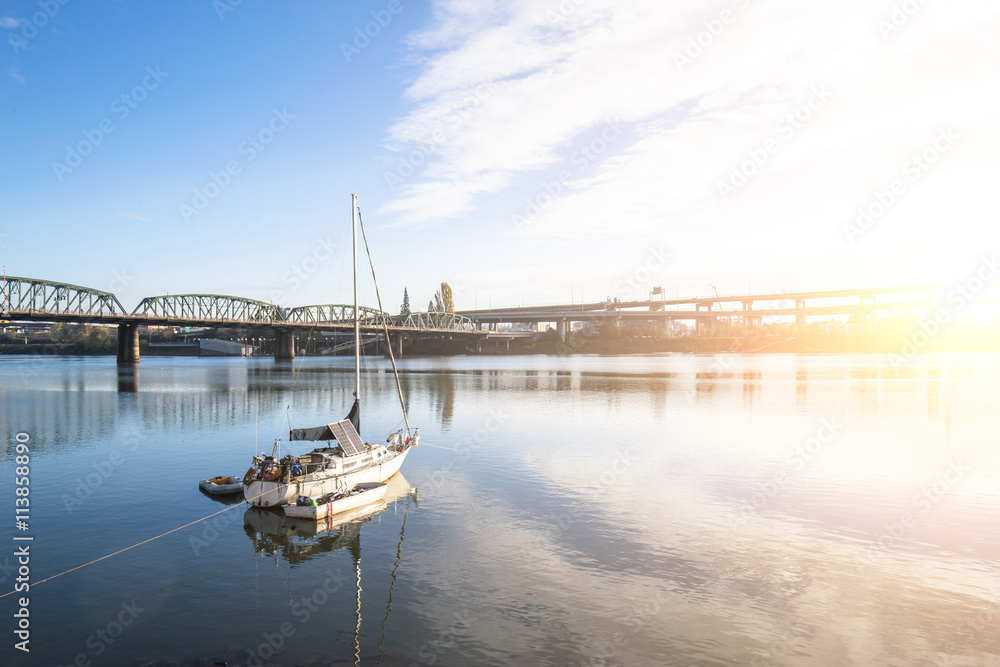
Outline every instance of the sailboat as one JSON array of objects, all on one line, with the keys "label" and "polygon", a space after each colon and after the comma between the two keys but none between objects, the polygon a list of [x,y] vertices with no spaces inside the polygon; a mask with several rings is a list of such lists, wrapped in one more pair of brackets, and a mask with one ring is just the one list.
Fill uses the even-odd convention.
[{"label": "sailboat", "polygon": [[[395,362],[390,344],[389,351],[405,426],[389,436],[386,445],[366,443],[360,435],[360,327],[358,299],[357,229],[359,220],[356,196],[352,194],[352,231],[354,278],[354,336],[355,378],[354,403],[346,418],[320,426],[300,429],[289,429],[289,441],[326,442],[303,456],[275,457],[279,441],[275,442],[271,455],[254,456],[252,464],[243,479],[245,500],[255,507],[277,507],[293,503],[301,496],[314,498],[345,491],[359,484],[382,482],[398,472],[410,448],[419,443],[419,429],[411,435]],[[383,329],[388,342],[388,329]],[[364,238],[363,221],[361,229]]]}]

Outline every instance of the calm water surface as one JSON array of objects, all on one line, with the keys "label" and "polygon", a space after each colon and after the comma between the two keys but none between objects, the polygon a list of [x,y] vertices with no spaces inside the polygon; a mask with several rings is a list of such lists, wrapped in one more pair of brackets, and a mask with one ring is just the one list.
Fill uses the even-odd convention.
[{"label": "calm water surface", "polygon": [[[10,665],[266,664],[487,665],[1000,665],[1000,355],[925,356],[897,369],[883,356],[785,356],[471,357],[401,360],[402,386],[423,444],[410,453],[387,504],[341,525],[316,527],[212,499],[198,490],[198,480],[219,474],[243,475],[252,454],[267,449],[288,430],[343,418],[351,402],[352,360],[307,358],[281,365],[267,359],[144,358],[136,371],[119,371],[109,358],[0,358],[1,458],[8,518],[0,527],[0,574],[4,591],[14,589],[14,533],[31,535],[31,576],[36,582],[221,511],[212,518],[31,588],[31,654],[12,648],[14,596],[5,597],[2,658]],[[372,441],[396,427],[400,412],[386,361],[366,363],[362,433]],[[31,530],[15,532],[13,441],[19,431],[31,436]],[[283,454],[308,449],[282,443]]]}]

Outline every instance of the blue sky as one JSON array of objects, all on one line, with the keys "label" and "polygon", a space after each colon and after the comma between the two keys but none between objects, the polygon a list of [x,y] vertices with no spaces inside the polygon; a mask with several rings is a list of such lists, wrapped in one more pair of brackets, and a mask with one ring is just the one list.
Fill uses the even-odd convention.
[{"label": "blue sky", "polygon": [[[414,309],[422,309],[442,279],[454,285],[458,308],[640,297],[656,284],[672,295],[781,291],[962,281],[1000,246],[996,196],[1000,93],[1000,11],[995,2],[850,1],[835,3],[735,0],[693,3],[593,0],[314,3],[0,0],[0,257],[8,273],[112,290],[131,309],[144,295],[219,292],[295,305],[349,302],[349,194],[358,193],[387,310],[396,311],[407,286]],[[361,300],[374,306],[374,293],[365,286]]]}]

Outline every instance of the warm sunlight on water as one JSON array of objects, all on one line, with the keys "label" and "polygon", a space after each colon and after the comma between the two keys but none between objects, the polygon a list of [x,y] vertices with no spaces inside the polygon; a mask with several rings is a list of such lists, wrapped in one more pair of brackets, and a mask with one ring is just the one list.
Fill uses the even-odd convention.
[{"label": "warm sunlight on water", "polygon": [[[343,417],[352,381],[350,360],[307,358],[282,366],[265,359],[144,358],[137,371],[118,371],[112,359],[0,358],[4,483],[13,488],[15,433],[31,435],[32,579],[37,581],[229,507],[231,511],[31,589],[32,651],[28,657],[8,646],[4,655],[12,665],[212,664],[557,665],[983,665],[1000,663],[1000,452],[995,443],[1000,427],[1000,354],[926,356],[897,369],[884,356],[691,356],[447,358],[401,360],[403,389],[424,443],[408,457],[390,503],[372,515],[326,530],[214,501],[196,488],[202,477],[244,473],[251,455],[287,435],[286,411],[293,427]],[[369,367],[362,433],[371,440],[392,430],[398,418],[394,385],[381,359]],[[4,590],[14,588],[13,546],[0,553]],[[13,518],[1,530],[11,546]]]}]

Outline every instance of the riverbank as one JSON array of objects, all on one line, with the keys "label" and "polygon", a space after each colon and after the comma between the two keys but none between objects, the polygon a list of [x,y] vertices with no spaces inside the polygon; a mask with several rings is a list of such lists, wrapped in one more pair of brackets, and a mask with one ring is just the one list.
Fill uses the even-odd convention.
[{"label": "riverbank", "polygon": [[[464,355],[501,356],[532,354],[566,355],[575,354],[606,355],[672,353],[706,354],[721,353],[748,354],[789,353],[871,353],[909,355],[920,353],[1000,351],[1000,333],[987,330],[930,336],[918,329],[886,331],[873,335],[851,335],[809,330],[794,335],[643,337],[620,336],[616,338],[588,337],[572,334],[563,342],[553,330],[530,339],[511,340],[509,348],[484,345],[481,352],[475,353],[465,338],[408,340],[404,347],[403,356],[453,356]],[[37,356],[78,355],[97,356],[115,354],[114,345],[106,344],[96,349],[85,341],[67,343],[37,342],[0,344],[0,355],[32,355]],[[178,351],[140,342],[140,356],[183,356],[197,355],[197,351]],[[375,354],[384,354],[380,346]],[[353,354],[348,349],[340,355]]]}]

